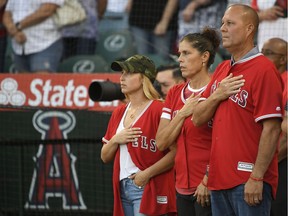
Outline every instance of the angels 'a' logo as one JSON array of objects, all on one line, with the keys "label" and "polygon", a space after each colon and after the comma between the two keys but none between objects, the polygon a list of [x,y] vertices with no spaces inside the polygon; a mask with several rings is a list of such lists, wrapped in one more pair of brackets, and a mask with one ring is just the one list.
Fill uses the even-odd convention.
[{"label": "angels 'a' logo", "polygon": [[[87,209],[86,205],[85,205],[80,191],[75,165],[76,158],[70,151],[70,143],[60,144],[50,144],[45,144],[47,145],[40,144],[37,154],[33,158],[35,165],[29,192],[29,199],[25,205],[25,209],[49,209],[48,200],[49,198],[58,197],[62,198],[63,209]],[[75,126],[75,118],[72,112],[65,112],[51,111],[47,112],[37,111],[33,117],[33,124],[36,130],[40,132],[42,140],[48,139],[50,140],[57,139],[55,140],[67,139],[67,135]]]}]

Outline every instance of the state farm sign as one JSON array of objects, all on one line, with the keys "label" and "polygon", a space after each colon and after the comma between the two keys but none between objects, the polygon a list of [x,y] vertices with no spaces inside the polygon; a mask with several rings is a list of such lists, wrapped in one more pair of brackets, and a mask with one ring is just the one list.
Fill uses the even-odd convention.
[{"label": "state farm sign", "polygon": [[120,73],[100,73],[98,74],[0,74],[0,106],[5,108],[16,107],[58,108],[65,109],[76,109],[96,111],[113,111],[121,102],[117,100],[110,102],[94,102],[89,98],[88,89],[92,81],[103,81],[108,80],[119,83]]}]

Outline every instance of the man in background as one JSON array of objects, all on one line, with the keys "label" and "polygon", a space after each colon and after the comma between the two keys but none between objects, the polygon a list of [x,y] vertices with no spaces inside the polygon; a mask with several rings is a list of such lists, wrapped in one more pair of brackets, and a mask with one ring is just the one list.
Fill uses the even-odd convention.
[{"label": "man in background", "polygon": [[183,77],[178,65],[167,65],[163,66],[159,66],[157,69],[158,73],[157,74],[156,79],[158,86],[158,88],[156,89],[160,90],[161,96],[162,94],[163,99],[165,99],[168,92],[171,87],[175,85],[180,83],[185,82],[185,78]]},{"label": "man in background", "polygon": [[[276,195],[276,199],[272,201],[271,212],[271,216],[287,216],[287,131],[282,131],[279,141],[278,158],[278,186]],[[270,60],[272,61],[281,75],[284,83],[283,99],[284,111],[285,109],[285,104],[287,104],[287,73],[288,75],[287,68],[287,41],[280,38],[271,38],[265,42],[262,49],[262,53]],[[284,116],[282,124],[287,123],[287,118]]]},{"label": "man in background", "polygon": [[11,39],[11,43],[13,54],[13,58],[17,72],[43,73],[56,72],[62,55],[63,47],[62,40],[60,32],[52,18],[58,8],[64,4],[64,0],[41,0],[37,1],[15,0],[8,0],[3,17],[3,23]]},{"label": "man in background", "polygon": [[224,61],[217,67],[207,88],[202,94],[199,102],[194,108],[193,123],[198,126],[213,119],[212,145],[210,159],[208,186],[211,192],[211,203],[213,216],[221,216],[226,214],[239,216],[270,215],[271,205],[271,200],[276,197],[276,192],[278,181],[278,164],[276,151],[281,130],[282,113],[282,100],[283,88],[281,78],[272,62],[262,55],[254,45],[254,41],[259,23],[259,17],[253,9],[246,5],[235,4],[228,7],[222,19],[221,33],[223,46],[231,55],[231,60]]}]

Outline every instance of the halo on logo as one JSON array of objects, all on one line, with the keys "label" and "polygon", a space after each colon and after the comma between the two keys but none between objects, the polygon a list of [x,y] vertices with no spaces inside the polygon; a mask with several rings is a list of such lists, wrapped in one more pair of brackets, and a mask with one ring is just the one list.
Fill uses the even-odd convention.
[{"label": "halo on logo", "polygon": [[1,89],[6,92],[9,93],[17,90],[18,86],[18,85],[17,81],[11,78],[4,78],[6,79],[2,80],[1,85]]},{"label": "halo on logo", "polygon": [[95,63],[93,61],[85,59],[86,60],[80,60],[75,63],[72,70],[74,71],[72,72],[86,73],[90,73],[94,71],[95,71]]},{"label": "halo on logo", "polygon": [[114,34],[116,35],[112,35],[108,37],[107,38],[104,42],[104,45],[105,49],[111,52],[116,52],[122,49],[126,43],[126,39],[123,35],[119,34]]},{"label": "halo on logo", "polygon": [[12,92],[10,97],[10,101],[11,105],[17,106],[21,106],[24,105],[26,98],[25,94],[23,92],[19,91],[14,91],[16,92]]},{"label": "halo on logo", "polygon": [[7,93],[5,91],[1,91],[0,89],[0,104],[3,105],[7,105],[9,101],[9,97]]}]

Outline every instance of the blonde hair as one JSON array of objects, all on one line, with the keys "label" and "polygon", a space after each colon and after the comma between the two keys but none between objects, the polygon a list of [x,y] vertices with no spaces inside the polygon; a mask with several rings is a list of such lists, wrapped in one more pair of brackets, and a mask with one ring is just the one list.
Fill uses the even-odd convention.
[{"label": "blonde hair", "polygon": [[142,74],[141,75],[143,79],[143,91],[145,96],[150,100],[158,100],[160,99],[160,95],[154,87],[152,83],[151,82],[148,77]]},{"label": "blonde hair", "polygon": [[[139,73],[141,78],[143,81],[143,89],[144,95],[145,95],[147,99],[152,100],[162,100],[160,95],[153,85],[148,77],[143,74]],[[129,95],[125,94],[126,99],[129,100]]]}]

